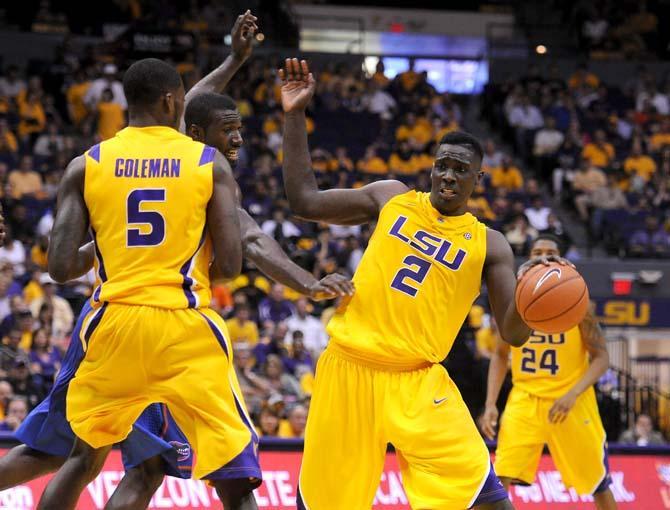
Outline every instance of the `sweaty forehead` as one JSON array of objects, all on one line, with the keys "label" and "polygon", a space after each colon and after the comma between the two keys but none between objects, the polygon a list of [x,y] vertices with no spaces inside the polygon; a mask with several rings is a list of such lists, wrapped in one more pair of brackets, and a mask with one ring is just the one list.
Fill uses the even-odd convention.
[{"label": "sweaty forehead", "polygon": [[475,158],[475,152],[470,147],[465,145],[442,144],[437,148],[436,160],[447,159],[452,159],[469,165]]},{"label": "sweaty forehead", "polygon": [[217,122],[222,124],[237,123],[241,122],[241,117],[238,111],[234,110],[218,110],[214,112],[214,120]]}]

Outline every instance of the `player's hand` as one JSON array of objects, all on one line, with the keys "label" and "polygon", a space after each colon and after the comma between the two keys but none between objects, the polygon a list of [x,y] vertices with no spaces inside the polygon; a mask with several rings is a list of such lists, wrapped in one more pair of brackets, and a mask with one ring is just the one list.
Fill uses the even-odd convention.
[{"label": "player's hand", "polygon": [[549,422],[555,424],[562,423],[566,419],[567,415],[574,406],[578,395],[570,391],[559,399],[555,401],[549,412]]},{"label": "player's hand", "polygon": [[556,262],[562,265],[567,265],[575,268],[574,264],[568,260],[562,257],[551,255],[553,256],[548,256],[536,257],[526,262],[520,266],[517,272],[517,280],[521,279],[532,267],[542,264],[548,266],[552,262]]},{"label": "player's hand", "polygon": [[282,80],[281,97],[283,110],[287,113],[305,110],[314,94],[316,86],[316,82],[312,74],[306,61],[294,58],[285,60],[285,68],[278,71],[280,79]]},{"label": "player's hand", "polygon": [[258,27],[256,23],[257,18],[248,10],[242,15],[238,16],[231,32],[231,37],[232,55],[237,59],[243,61],[249,58],[252,52],[255,35],[258,31]]},{"label": "player's hand", "polygon": [[349,278],[337,273],[332,273],[323,278],[310,287],[308,294],[310,298],[316,301],[332,299],[341,296],[353,295],[354,291],[354,284]]},{"label": "player's hand", "polygon": [[490,440],[494,439],[496,435],[497,425],[498,425],[499,411],[495,405],[487,405],[483,414],[480,420],[481,429],[486,438]]}]

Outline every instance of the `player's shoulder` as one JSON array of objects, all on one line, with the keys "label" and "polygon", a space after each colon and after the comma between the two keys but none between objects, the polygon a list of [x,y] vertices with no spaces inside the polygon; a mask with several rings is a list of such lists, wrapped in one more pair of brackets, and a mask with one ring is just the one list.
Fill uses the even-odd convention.
[{"label": "player's shoulder", "polygon": [[488,263],[504,260],[513,260],[514,256],[510,245],[503,233],[490,227],[486,227],[486,251],[487,255],[486,258]]},{"label": "player's shoulder", "polygon": [[405,184],[399,181],[390,179],[388,180],[384,180],[376,181],[367,185],[360,189],[360,191],[365,193],[374,201],[379,212],[391,203],[396,201],[400,197],[406,195],[410,190]]}]

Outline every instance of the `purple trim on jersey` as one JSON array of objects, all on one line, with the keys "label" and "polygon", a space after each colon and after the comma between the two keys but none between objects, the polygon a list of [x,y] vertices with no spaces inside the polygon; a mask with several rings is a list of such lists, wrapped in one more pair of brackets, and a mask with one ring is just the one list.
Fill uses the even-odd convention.
[{"label": "purple trim on jersey", "polygon": [[[247,415],[232,386],[231,391],[235,401],[236,408],[241,419],[249,431],[251,436],[251,440],[241,453],[225,465],[217,470],[204,477],[206,479],[218,479],[253,478],[258,479],[258,483],[254,488],[260,485],[262,477],[262,473],[260,467],[256,451],[259,440],[254,427]],[[229,353],[228,348],[224,334],[214,322],[201,312],[199,312],[206,321],[218,342],[222,348],[226,356],[229,357]]]},{"label": "purple trim on jersey", "polygon": [[202,234],[197,248],[193,255],[182,265],[180,272],[183,277],[183,282],[182,286],[188,302],[189,308],[196,308],[196,296],[192,290],[193,280],[189,275],[191,269],[191,265],[194,263],[194,259],[200,250],[204,242],[206,233],[206,227],[205,227]]},{"label": "purple trim on jersey", "polygon": [[202,152],[201,157],[199,161],[199,166],[201,166],[213,162],[215,158],[216,150],[215,148],[205,145]]},{"label": "purple trim on jersey", "polygon": [[[233,388],[231,388],[235,401],[238,413],[250,432],[252,437],[252,441],[257,444],[259,440],[253,424],[245,413],[241,403],[235,393]],[[227,357],[229,357],[228,347],[223,333],[214,322],[211,321],[206,315],[201,312],[199,312],[207,322],[222,348]]]},{"label": "purple trim on jersey", "polygon": [[[108,303],[104,303],[100,309],[95,312],[84,333],[84,340],[87,347],[90,339],[90,338],[97,327],[100,324]],[[74,342],[74,339],[70,340]]]},{"label": "purple trim on jersey", "polygon": [[95,302],[99,302],[99,298],[101,293],[102,285],[107,281],[107,277],[102,256],[98,246],[97,240],[97,236],[95,230],[91,228],[91,233],[93,238],[95,255],[98,262],[98,274],[100,278],[101,283],[95,290],[93,294],[93,299]]},{"label": "purple trim on jersey", "polygon": [[599,484],[594,491],[594,495],[595,494],[602,492],[608,489],[612,482],[610,474],[609,462],[607,445],[606,441],[603,446],[604,454],[603,458],[603,462],[605,467],[605,474],[603,478]]},{"label": "purple trim on jersey", "polygon": [[252,478],[258,480],[257,485],[255,481],[252,483],[257,487],[261,485],[262,473],[255,450],[255,443],[251,440],[240,454],[239,454],[222,467],[202,478],[206,480]]},{"label": "purple trim on jersey", "polygon": [[223,334],[219,329],[206,315],[201,312],[199,312],[201,316],[205,319],[217,340],[223,349],[226,356],[229,357],[228,347]]},{"label": "purple trim on jersey", "polygon": [[508,498],[508,494],[504,487],[498,478],[495,472],[492,464],[491,463],[488,475],[480,491],[472,505],[472,507],[486,503],[490,503],[502,500]]},{"label": "purple trim on jersey", "polygon": [[100,161],[100,144],[95,145],[89,149],[88,154],[92,159],[99,163]]}]

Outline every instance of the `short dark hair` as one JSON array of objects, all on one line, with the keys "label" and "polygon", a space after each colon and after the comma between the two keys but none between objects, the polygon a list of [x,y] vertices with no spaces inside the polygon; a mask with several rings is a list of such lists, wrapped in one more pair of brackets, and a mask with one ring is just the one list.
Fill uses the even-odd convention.
[{"label": "short dark hair", "polygon": [[206,130],[209,126],[213,119],[213,113],[222,110],[227,110],[236,111],[237,107],[236,103],[231,97],[227,95],[209,92],[198,95],[188,102],[185,112],[185,123],[187,128],[195,124]]},{"label": "short dark hair", "polygon": [[483,159],[484,152],[480,141],[472,135],[463,131],[451,131],[443,136],[439,142],[439,145],[446,144],[470,146],[478,156],[480,160]]},{"label": "short dark hair", "polygon": [[123,89],[129,106],[144,107],[154,104],[162,95],[176,90],[183,85],[180,75],[172,66],[161,60],[153,58],[147,58],[136,62],[128,68],[124,75],[123,82]]},{"label": "short dark hair", "polygon": [[563,255],[564,251],[564,244],[559,237],[553,234],[549,233],[541,233],[531,242],[531,249],[538,241],[550,241],[555,243],[558,248],[560,254]]}]

